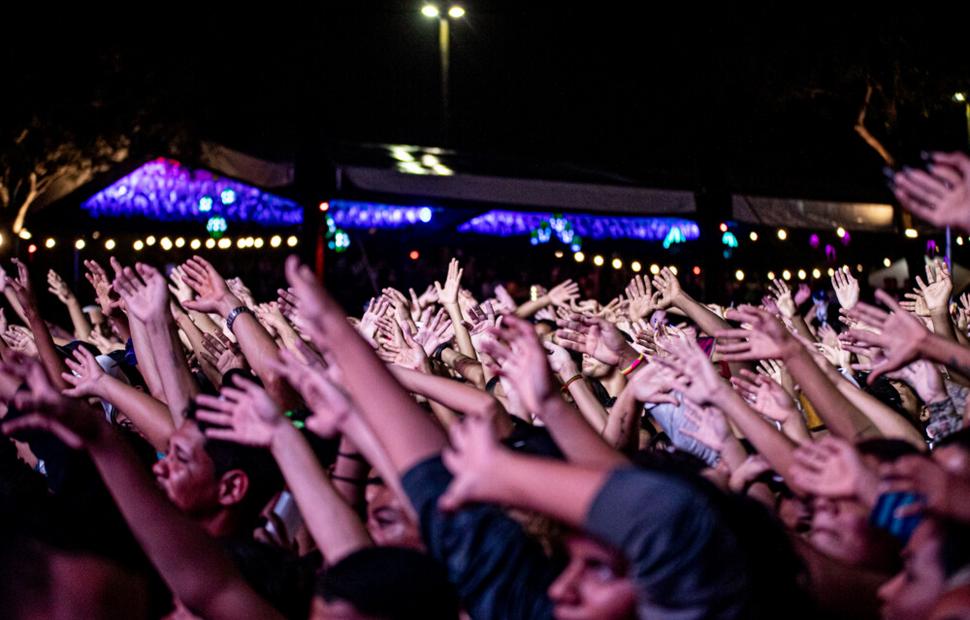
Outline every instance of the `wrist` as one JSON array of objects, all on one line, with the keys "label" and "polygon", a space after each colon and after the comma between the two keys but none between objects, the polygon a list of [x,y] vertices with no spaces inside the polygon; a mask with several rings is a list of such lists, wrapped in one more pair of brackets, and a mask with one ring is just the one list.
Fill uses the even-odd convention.
[{"label": "wrist", "polygon": [[269,446],[270,451],[275,456],[279,454],[281,450],[288,450],[290,443],[295,436],[299,436],[299,432],[281,413],[280,416],[282,421],[274,426],[271,432]]},{"label": "wrist", "polygon": [[631,367],[636,362],[644,357],[640,353],[628,345],[625,345],[623,349],[617,353],[618,360],[615,366],[621,371],[626,371],[626,375],[636,369]]},{"label": "wrist", "polygon": [[685,292],[682,290],[678,290],[671,298],[671,305],[681,310],[685,310],[685,306],[687,306],[693,299]]},{"label": "wrist", "polygon": [[561,368],[557,374],[559,378],[563,381],[565,381],[578,374],[581,374],[577,366],[573,364],[569,365],[565,365]]},{"label": "wrist", "polygon": [[[783,342],[779,345],[780,353],[781,353],[780,358],[782,361],[787,362],[802,355],[806,355],[811,359],[811,355],[805,347],[796,339],[789,335],[784,338]],[[810,360],[814,365],[814,360]]]},{"label": "wrist", "polygon": [[221,297],[217,303],[218,312],[224,320],[232,310],[236,308],[245,306],[239,298],[230,293]]}]

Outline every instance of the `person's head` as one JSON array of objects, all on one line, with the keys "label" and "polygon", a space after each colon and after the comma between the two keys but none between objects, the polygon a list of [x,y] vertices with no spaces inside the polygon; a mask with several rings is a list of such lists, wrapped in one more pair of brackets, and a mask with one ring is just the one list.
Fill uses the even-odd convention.
[{"label": "person's head", "polygon": [[554,321],[546,319],[535,321],[535,331],[541,340],[545,340],[552,337],[557,329],[557,325]]},{"label": "person's head", "polygon": [[424,550],[424,546],[418,526],[409,516],[400,499],[394,491],[384,484],[368,485],[366,494],[367,506],[367,528],[371,537],[378,546],[385,546],[406,547],[420,550]]},{"label": "person's head", "polygon": [[949,472],[964,477],[970,477],[970,429],[961,429],[961,430],[946,436],[937,443],[932,453],[932,457],[938,464]]},{"label": "person's head", "polygon": [[[282,488],[282,478],[275,464],[266,451],[204,437],[204,426],[192,419],[188,419],[169,437],[169,449],[164,457],[152,467],[158,483],[172,502],[193,519],[212,525],[223,514],[222,527],[238,528],[242,531],[251,529],[259,513],[273,495]],[[234,531],[209,532],[213,534],[228,534]]]},{"label": "person's head", "polygon": [[554,614],[557,620],[619,620],[636,618],[636,588],[628,573],[627,562],[620,552],[589,537],[575,532],[566,536],[565,542],[569,557],[568,564],[548,589],[548,594],[554,605]]},{"label": "person's head", "polygon": [[613,371],[613,367],[602,362],[590,355],[582,353],[582,364],[581,369],[583,374],[587,377],[595,379],[602,379],[608,377]]},{"label": "person's head", "polygon": [[361,549],[345,557],[326,570],[319,582],[310,619],[316,620],[458,620],[460,606],[457,594],[443,567],[428,555],[411,549],[391,547],[370,547]]},{"label": "person's head", "polygon": [[964,524],[946,520],[924,519],[914,531],[903,552],[904,565],[902,571],[884,584],[878,592],[883,605],[883,618],[893,620],[906,618],[927,617],[945,592],[954,586],[953,579],[958,573],[962,573],[970,563],[970,534]]},{"label": "person's head", "polygon": [[11,620],[29,620],[60,617],[102,619],[123,617],[130,618],[148,617],[149,602],[147,581],[143,573],[87,549],[65,549],[27,533],[4,522],[1,529],[4,533],[0,545],[0,607],[4,618]]},{"label": "person's head", "polygon": [[882,606],[881,617],[885,620],[902,620],[927,617],[930,611],[944,589],[944,571],[940,559],[941,543],[940,530],[934,521],[926,519],[916,528],[902,553],[903,567],[899,573],[880,587],[878,593]]},{"label": "person's head", "polygon": [[[888,533],[869,524],[870,509],[856,498],[830,498],[816,497],[813,502],[813,515],[809,539],[818,550],[832,557],[852,565],[888,570],[896,570],[900,543]],[[893,462],[899,458],[919,453],[918,449],[908,442],[892,439],[872,439],[858,443],[856,447],[867,467],[877,470],[881,464]]]}]

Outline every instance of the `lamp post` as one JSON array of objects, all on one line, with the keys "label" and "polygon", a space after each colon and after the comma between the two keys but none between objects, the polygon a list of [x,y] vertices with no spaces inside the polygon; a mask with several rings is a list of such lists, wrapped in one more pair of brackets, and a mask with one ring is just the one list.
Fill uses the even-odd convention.
[{"label": "lamp post", "polygon": [[465,9],[458,5],[452,5],[445,13],[435,4],[427,4],[422,7],[421,13],[426,17],[438,20],[438,39],[441,70],[440,86],[442,137],[443,141],[447,143],[449,131],[449,75],[450,53],[450,19],[461,19],[465,14]]}]

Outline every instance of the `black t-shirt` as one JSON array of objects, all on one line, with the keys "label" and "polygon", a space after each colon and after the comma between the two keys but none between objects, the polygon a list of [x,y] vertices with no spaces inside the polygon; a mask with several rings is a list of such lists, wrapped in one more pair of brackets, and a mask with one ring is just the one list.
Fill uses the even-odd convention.
[{"label": "black t-shirt", "polygon": [[421,531],[430,555],[445,565],[450,581],[456,586],[463,605],[472,618],[513,620],[552,618],[553,605],[547,594],[548,588],[558,574],[557,568],[534,540],[527,535],[520,525],[495,507],[484,505],[468,506],[450,515],[438,510],[438,500],[453,479],[438,455],[417,464],[403,475],[402,484],[419,517]]}]

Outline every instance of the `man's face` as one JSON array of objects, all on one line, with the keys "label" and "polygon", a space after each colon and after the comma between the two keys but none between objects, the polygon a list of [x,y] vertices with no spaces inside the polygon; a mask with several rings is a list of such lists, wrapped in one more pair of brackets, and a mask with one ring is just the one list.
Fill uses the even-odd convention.
[{"label": "man's face", "polygon": [[368,531],[376,544],[380,546],[396,546],[424,550],[424,545],[416,525],[409,517],[396,494],[385,485],[369,486],[367,492],[367,509],[368,513],[367,526]]},{"label": "man's face", "polygon": [[570,558],[569,564],[549,588],[548,593],[555,606],[554,615],[557,620],[621,620],[635,618],[636,604],[636,593],[632,581],[627,577],[624,560],[619,553],[591,539],[573,534],[566,541]]},{"label": "man's face", "polygon": [[853,500],[834,500],[826,498],[816,498],[813,504],[813,513],[809,538],[813,546],[825,554],[853,565],[867,565],[879,556],[879,550],[868,522],[868,512],[862,504]]},{"label": "man's face", "polygon": [[883,585],[879,590],[878,594],[882,604],[882,619],[887,620],[902,620],[928,617],[944,588],[944,575],[940,560],[940,542],[936,526],[933,522],[927,520],[920,524],[914,532],[903,552],[904,566],[902,571]]},{"label": "man's face", "polygon": [[195,422],[187,421],[170,436],[167,455],[154,465],[153,469],[157,482],[173,503],[189,516],[204,516],[219,509],[219,482],[216,478],[214,464],[204,449],[204,437]]}]

